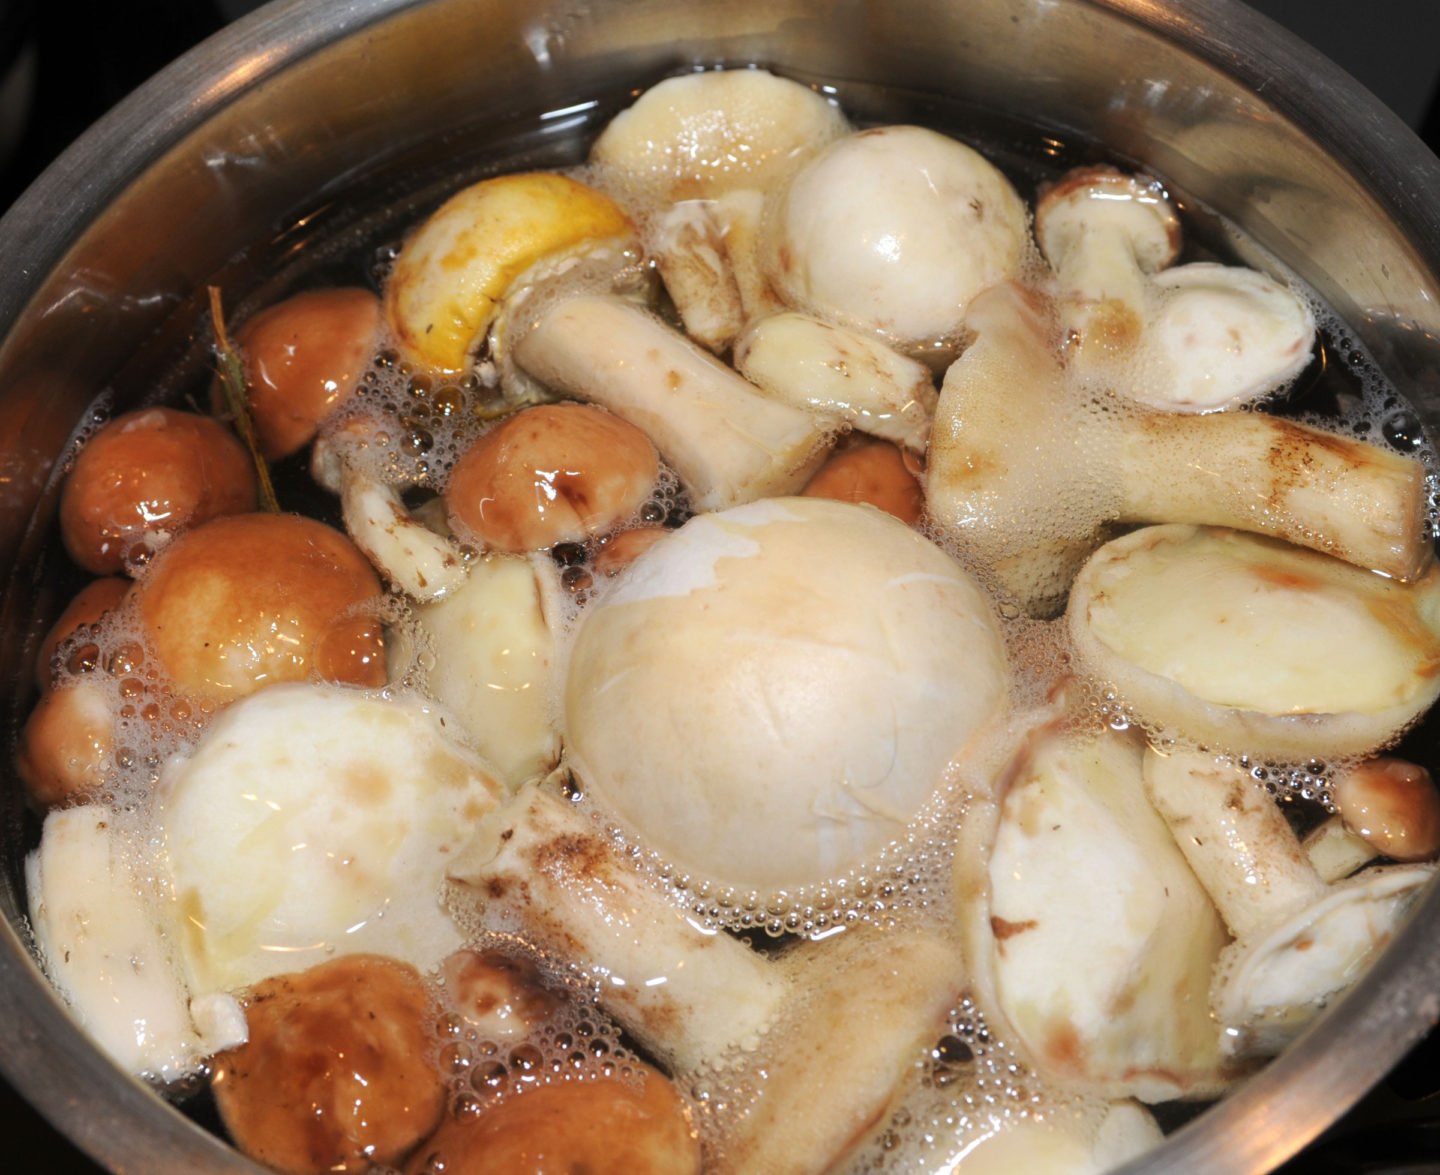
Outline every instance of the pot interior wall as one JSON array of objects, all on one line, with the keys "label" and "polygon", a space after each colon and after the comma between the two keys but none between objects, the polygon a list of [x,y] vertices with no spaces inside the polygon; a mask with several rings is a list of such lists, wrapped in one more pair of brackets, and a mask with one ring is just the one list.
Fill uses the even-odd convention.
[{"label": "pot interior wall", "polygon": [[[1411,135],[1343,76],[1259,18],[1225,0],[1181,0],[1161,10],[1140,0],[911,0],[905,3],[594,0],[584,5],[496,0],[359,0],[350,4],[282,3],[253,14],[164,73],[100,124],[37,183],[0,226],[15,254],[0,296],[0,565],[13,568],[0,613],[0,651],[10,738],[30,701],[29,658],[59,603],[50,528],[54,463],[91,404],[112,390],[121,407],[164,393],[161,371],[200,354],[194,298],[211,282],[239,309],[305,245],[387,210],[398,218],[435,196],[428,182],[524,131],[538,162],[559,163],[637,86],[694,66],[753,64],[866,95],[876,117],[963,108],[997,138],[1020,128],[1063,144],[1094,142],[1165,177],[1187,198],[1221,213],[1328,299],[1433,426],[1440,422],[1440,295],[1433,274],[1440,232],[1423,192],[1440,190],[1436,163]],[[21,858],[36,832],[12,780],[0,793],[0,899],[7,921],[0,949],[0,1066],[82,1146],[118,1169],[254,1170],[91,1053],[31,965],[23,943]],[[1352,1102],[1418,1034],[1393,1007],[1371,1038],[1369,1067],[1274,1135],[1240,1125],[1245,1101],[1224,1120],[1242,1142],[1223,1165],[1234,1171],[1279,1160]],[[1271,1068],[1279,1080],[1323,1070],[1319,1045]],[[1435,894],[1420,919],[1440,926]],[[1396,983],[1393,966],[1366,988]]]}]

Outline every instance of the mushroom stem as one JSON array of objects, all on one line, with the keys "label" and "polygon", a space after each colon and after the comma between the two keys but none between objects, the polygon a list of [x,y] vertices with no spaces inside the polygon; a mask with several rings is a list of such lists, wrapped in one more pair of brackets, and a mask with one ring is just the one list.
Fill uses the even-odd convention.
[{"label": "mushroom stem", "polygon": [[1431,561],[1425,468],[1418,462],[1381,447],[1280,418],[1253,412],[1182,415],[1141,409],[1120,418],[1115,429],[1116,459],[1122,503],[1119,522],[1183,522],[1231,527],[1281,538],[1407,582],[1417,580]]},{"label": "mushroom stem", "polygon": [[752,1047],[773,1020],[785,987],[766,961],[729,935],[700,926],[622,855],[591,821],[563,800],[532,787],[496,815],[474,855],[451,871],[460,903],[475,906],[486,928],[512,933],[554,957],[581,961],[596,982],[600,1005],[659,1058],[676,1067],[688,1070],[735,1047]]},{"label": "mushroom stem", "polygon": [[1280,810],[1264,788],[1241,771],[1205,753],[1176,751],[1164,756],[1152,749],[1146,753],[1144,772],[1147,794],[1169,827],[1195,875],[1210,894],[1230,930],[1239,938],[1254,933],[1317,900],[1327,890]]},{"label": "mushroom stem", "polygon": [[1349,876],[1375,860],[1379,854],[1367,841],[1350,830],[1339,816],[1328,819],[1306,836],[1301,843],[1307,859],[1323,881],[1329,884]]},{"label": "mushroom stem", "polygon": [[765,398],[736,373],[643,309],[610,296],[576,296],[560,302],[541,313],[531,329],[513,347],[519,366],[559,391],[602,405],[648,434],[684,484],[695,510],[706,511],[798,491],[824,456],[827,428],[809,413]]},{"label": "mushroom stem", "polygon": [[654,256],[665,285],[689,335],[715,353],[726,350],[744,323],[744,311],[740,292],[727,255],[723,228],[716,217],[713,200],[687,200],[678,202],[658,216],[647,237],[647,251]]}]

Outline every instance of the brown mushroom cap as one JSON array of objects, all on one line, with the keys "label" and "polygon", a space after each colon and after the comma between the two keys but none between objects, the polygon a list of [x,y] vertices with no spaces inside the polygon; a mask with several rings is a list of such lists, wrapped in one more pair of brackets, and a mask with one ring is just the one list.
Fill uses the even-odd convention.
[{"label": "brown mushroom cap", "polygon": [[132,585],[128,578],[113,576],[93,581],[80,590],[61,613],[42,642],[36,658],[35,677],[37,687],[43,692],[52,686],[55,670],[54,659],[61,644],[87,626],[95,623],[119,604]]},{"label": "brown mushroom cap", "polygon": [[700,1171],[700,1148],[685,1106],[671,1082],[655,1070],[643,1066],[641,1084],[622,1079],[560,1080],[515,1094],[478,1116],[449,1120],[416,1152],[405,1169],[407,1175],[534,1175],[538,1173],[583,1172],[587,1175],[684,1175]]},{"label": "brown mushroom cap", "polygon": [[872,505],[892,515],[908,525],[917,523],[924,510],[924,494],[913,463],[897,446],[887,441],[875,440],[840,449],[831,455],[802,491],[802,496],[819,497]]},{"label": "brown mushroom cap", "polygon": [[249,1042],[215,1058],[213,1088],[222,1119],[239,1149],[257,1160],[286,1173],[363,1172],[400,1162],[440,1122],[446,1091],[432,1059],[434,1010],[427,988],[414,968],[380,956],[350,955],[300,973],[278,976],[256,985],[246,1000]]},{"label": "brown mushroom cap", "polygon": [[1440,794],[1429,771],[1421,765],[1388,756],[1369,760],[1340,774],[1332,786],[1332,798],[1345,823],[1383,855],[1397,861],[1416,862],[1434,858],[1440,851]]},{"label": "brown mushroom cap", "polygon": [[84,796],[100,785],[115,744],[115,720],[106,691],[83,679],[63,688],[51,690],[41,697],[22,730],[17,746],[16,769],[33,804],[42,809],[65,805]]},{"label": "brown mushroom cap", "polygon": [[290,515],[250,514],[215,520],[182,536],[159,556],[136,591],[145,640],[180,692],[228,701],[275,682],[306,680],[313,675],[325,680],[370,687],[384,684],[385,672],[379,621],[359,610],[380,598],[382,586],[370,565],[344,534],[313,520]]},{"label": "brown mushroom cap", "polygon": [[168,408],[152,408],[129,413],[111,420],[82,449],[62,488],[60,515],[62,538],[73,560],[99,576],[122,572],[135,545],[148,536],[173,532],[221,516],[253,510],[256,505],[256,481],[251,459],[241,443],[220,423],[212,418]]},{"label": "brown mushroom cap", "polygon": [[542,549],[561,542],[582,540],[623,523],[640,509],[655,487],[660,472],[655,446],[640,429],[609,413],[588,405],[565,403],[530,407],[508,418],[476,441],[457,461],[444,493],[450,521],[457,533],[472,535],[489,548],[512,552]]},{"label": "brown mushroom cap", "polygon": [[313,439],[320,423],[353,393],[374,352],[380,329],[381,311],[378,296],[362,287],[304,291],[268,308],[244,324],[235,337],[245,361],[250,407],[261,450],[266,458],[274,461],[296,452]]}]

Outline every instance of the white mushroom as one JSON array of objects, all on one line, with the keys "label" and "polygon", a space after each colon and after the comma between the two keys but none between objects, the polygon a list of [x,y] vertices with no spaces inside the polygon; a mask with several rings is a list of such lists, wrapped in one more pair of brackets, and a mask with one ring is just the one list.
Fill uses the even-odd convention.
[{"label": "white mushroom", "polygon": [[1212,990],[1212,1004],[1225,1034],[1225,1051],[1236,1057],[1270,1055],[1280,1050],[1355,981],[1369,959],[1390,941],[1418,893],[1434,874],[1434,866],[1400,865],[1368,869],[1350,880],[1327,886],[1311,868],[1292,830],[1267,792],[1246,771],[1203,752],[1176,751],[1166,754],[1149,751],[1144,768],[1147,791],[1198,877],[1216,903],[1237,940],[1223,952]]},{"label": "white mushroom", "polygon": [[1068,608],[1068,627],[1080,670],[1112,687],[1142,722],[1212,747],[1291,761],[1360,755],[1388,742],[1428,708],[1440,692],[1440,568],[1413,585],[1400,584],[1317,553],[1238,531],[1171,525],[1145,528],[1109,543],[1094,555],[1076,579]]},{"label": "white mushroom", "polygon": [[735,341],[733,359],[737,371],[773,398],[923,453],[926,446],[937,396],[929,369],[872,338],[793,311],[757,319]]},{"label": "white mushroom", "polygon": [[919,533],[872,507],[813,498],[775,499],[696,518],[645,551],[580,620],[562,698],[567,754],[586,788],[678,867],[718,882],[763,891],[823,882],[858,866],[898,837],[944,780],[947,767],[981,745],[1007,706],[1009,678],[1006,654],[989,602],[959,564]]},{"label": "white mushroom", "polygon": [[964,842],[955,857],[957,900],[978,1000],[1000,1032],[1045,1079],[1065,1090],[1151,1102],[1218,1093],[1233,1078],[1221,1056],[1219,1034],[1211,1017],[1208,996],[1213,968],[1228,935],[1212,903],[1145,797],[1141,771],[1143,740],[1111,731],[1084,733],[1053,726],[1036,731],[1009,769],[988,854]]},{"label": "white mushroom", "polygon": [[127,1071],[169,1082],[197,1070],[207,1056],[245,1041],[245,1020],[234,1000],[204,988],[194,1001],[178,955],[183,926],[163,885],[144,871],[144,830],[103,805],[84,805],[51,812],[46,818],[39,847],[28,856],[25,867],[31,925],[43,966],[78,1020],[105,1053]]},{"label": "white mushroom", "polygon": [[705,71],[668,79],[646,90],[632,107],[613,118],[590,151],[599,180],[636,211],[643,228],[647,252],[653,255],[688,333],[713,351],[724,350],[744,323],[748,307],[737,278],[737,270],[754,271],[752,237],[730,238],[728,219],[715,202],[734,193],[761,193],[807,155],[850,130],[839,109],[809,88],[761,70]]},{"label": "white mushroom", "polygon": [[356,448],[369,447],[382,426],[372,417],[358,413],[316,439],[311,458],[311,472],[318,484],[340,496],[343,524],[351,539],[392,586],[421,601],[440,599],[462,584],[468,571],[463,552],[449,536],[433,530],[411,514],[394,485],[374,474],[371,461],[362,460]]},{"label": "white mushroom", "polygon": [[787,305],[858,331],[873,333],[899,350],[932,361],[952,357],[960,342],[966,305],[983,289],[1019,275],[1028,242],[1027,212],[1022,201],[1002,173],[970,147],[932,131],[908,125],[865,130],[831,144],[772,193],[766,209],[765,271]]},{"label": "white mushroom", "polygon": [[1119,385],[1132,398],[1160,409],[1185,412],[1206,412],[1236,407],[1259,399],[1289,384],[1309,364],[1315,340],[1315,322],[1308,304],[1286,287],[1256,270],[1209,263],[1193,263],[1166,270],[1150,279],[1150,305],[1133,374]]},{"label": "white mushroom", "polygon": [[546,604],[560,596],[557,567],[548,556],[527,559],[492,553],[476,560],[465,583],[445,598],[418,608],[415,617],[430,643],[432,662],[424,677],[428,691],[460,719],[468,737],[511,789],[546,773],[558,759],[559,741],[551,716],[551,703],[548,693],[554,635]]},{"label": "white mushroom", "polygon": [[450,866],[455,902],[488,930],[515,935],[535,949],[569,961],[593,979],[599,1004],[653,1053],[672,1066],[690,1069],[734,1049],[752,1049],[774,1020],[785,993],[785,984],[766,960],[735,939],[697,923],[608,839],[600,827],[571,803],[532,786],[495,813],[462,858]]},{"label": "white mushroom", "polygon": [[927,475],[929,515],[948,536],[968,549],[1030,609],[1040,615],[1063,596],[1072,568],[1096,542],[1104,522],[1180,522],[1233,527],[1286,539],[1398,579],[1415,580],[1432,564],[1423,464],[1384,448],[1256,412],[1188,415],[1136,407],[1131,411],[1068,394],[1063,372],[1054,354],[1047,308],[1040,296],[1006,283],[973,301],[966,321],[977,339],[947,371],[935,416]]},{"label": "white mushroom", "polygon": [[1128,175],[1108,165],[1075,168],[1040,194],[1035,209],[1035,239],[1057,273],[1057,308],[1067,365],[1087,378],[1112,371],[1130,357],[1140,336],[1146,312],[1148,276],[1173,263],[1180,249],[1181,224],[1161,184],[1149,177]]},{"label": "white mushroom", "polygon": [[1335,816],[1327,819],[1305,836],[1301,843],[1301,848],[1310,864],[1322,881],[1329,884],[1349,876],[1376,860],[1379,855],[1373,846],[1362,837],[1351,831],[1340,817]]},{"label": "white mushroom", "polygon": [[159,823],[178,908],[188,927],[181,944],[186,963],[205,989],[230,990],[323,961],[336,953],[379,952],[429,970],[461,944],[461,932],[439,903],[446,866],[502,792],[475,755],[447,736],[445,715],[426,703],[335,687],[281,684],[267,688],[229,706],[216,718],[192,753],[168,762],[159,785]]},{"label": "white mushroom", "polygon": [[825,455],[826,427],[811,414],[766,398],[735,372],[640,307],[612,296],[575,296],[550,305],[514,344],[515,359],[526,371],[558,391],[601,405],[647,434],[684,485],[695,510],[711,510],[799,489]]}]

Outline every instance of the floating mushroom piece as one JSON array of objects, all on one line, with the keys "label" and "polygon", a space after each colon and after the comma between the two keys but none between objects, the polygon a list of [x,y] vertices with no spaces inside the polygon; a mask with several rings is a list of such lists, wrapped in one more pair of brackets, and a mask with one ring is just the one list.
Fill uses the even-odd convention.
[{"label": "floating mushroom piece", "polygon": [[[676,904],[575,805],[534,787],[499,812],[456,871],[456,900],[486,928],[527,942],[542,952],[567,959],[595,978],[597,1002],[652,1053],[679,1072],[721,1074],[741,1054],[748,1070],[766,1074],[748,1114],[728,1128],[716,1171],[819,1172],[830,1169],[887,1109],[907,1072],[920,1063],[939,1034],[961,983],[961,958],[957,946],[930,933],[848,931],[837,940],[796,948],[781,962],[770,961],[721,931],[705,929]],[[833,1086],[817,1104],[813,1093],[821,1081]],[[847,1075],[843,1085],[829,1081],[837,1071]]]},{"label": "floating mushroom piece", "polygon": [[1205,752],[1174,751],[1164,754],[1150,750],[1144,766],[1146,789],[1201,883],[1211,895],[1237,940],[1222,953],[1212,989],[1212,1005],[1225,1034],[1226,1053],[1238,1057],[1271,1055],[1279,1051],[1362,974],[1368,961],[1390,941],[1422,887],[1435,875],[1434,866],[1399,865],[1370,868],[1348,880],[1327,886],[1308,862],[1298,840],[1269,794],[1246,772]]},{"label": "floating mushroom piece", "polygon": [[696,510],[713,510],[767,496],[796,492],[823,458],[829,429],[810,413],[766,398],[735,372],[640,307],[609,295],[580,295],[558,301],[541,313],[531,328],[513,342],[515,358],[522,369],[559,392],[601,405],[647,434],[679,478]]},{"label": "floating mushroom piece", "polygon": [[947,769],[983,745],[1007,709],[1010,681],[1006,653],[990,603],[960,564],[923,536],[874,508],[816,498],[768,500],[696,518],[645,552],[583,615],[572,650],[563,691],[563,731],[570,763],[587,788],[677,868],[720,883],[763,892],[823,883],[861,865],[898,837],[945,780]]},{"label": "floating mushroom piece", "polygon": [[932,362],[952,358],[961,341],[966,307],[973,297],[990,286],[1019,276],[1029,239],[1026,207],[1003,174],[973,149],[953,139],[919,127],[897,126],[865,130],[835,141],[774,190],[767,201],[764,257],[766,272],[781,299],[791,307],[857,331],[871,333],[903,352]]},{"label": "floating mushroom piece", "polygon": [[501,305],[514,287],[534,278],[538,267],[553,270],[573,263],[576,258],[602,249],[621,254],[632,242],[632,230],[626,215],[607,195],[579,182],[555,173],[517,173],[483,180],[450,197],[406,242],[385,284],[384,301],[388,325],[404,351],[425,367],[451,372],[464,370],[500,313]]},{"label": "floating mushroom piece", "polygon": [[1062,599],[1079,561],[1097,544],[1105,522],[1181,522],[1237,528],[1282,538],[1401,580],[1417,580],[1433,562],[1427,519],[1426,471],[1421,463],[1388,449],[1256,412],[1215,413],[1201,416],[1100,404],[1070,394],[1054,351],[1049,310],[1043,298],[1008,283],[975,298],[965,320],[977,339],[946,372],[932,431],[926,487],[931,520],[994,574],[1034,615],[1046,615]]},{"label": "floating mushroom piece", "polygon": [[159,785],[159,825],[178,907],[188,926],[181,946],[188,966],[206,988],[229,990],[342,953],[381,952],[429,970],[461,944],[461,932],[439,903],[447,867],[484,815],[498,803],[502,790],[476,756],[447,735],[445,714],[414,699],[380,697],[337,687],[277,684],[229,707],[212,723],[192,753],[168,762]]},{"label": "floating mushroom piece", "polygon": [[1208,746],[1290,761],[1362,755],[1388,742],[1424,712],[1440,693],[1440,569],[1413,585],[1400,584],[1320,554],[1240,531],[1171,525],[1137,530],[1100,548],[1077,577],[1068,608],[1068,628],[1081,672],[1112,687],[1142,722]]},{"label": "floating mushroom piece", "polygon": [[1391,756],[1383,756],[1342,769],[1332,783],[1331,794],[1335,807],[1347,826],[1371,845],[1376,853],[1396,861],[1415,862],[1434,858],[1440,851],[1440,793],[1429,771],[1421,765]]},{"label": "floating mushroom piece", "polygon": [[164,887],[144,872],[144,829],[103,805],[83,805],[53,812],[46,818],[39,847],[27,857],[25,866],[31,926],[44,968],[83,1027],[114,1061],[129,1072],[168,1082],[196,1071],[206,1057],[246,1039],[245,1019],[234,1002],[206,987],[195,989],[204,998],[193,1001],[179,959],[179,925]]},{"label": "floating mushroom piece", "polygon": [[1340,817],[1334,816],[1325,820],[1302,839],[1301,847],[1309,863],[1321,880],[1328,884],[1350,876],[1376,860],[1380,855],[1369,842],[1349,829]]},{"label": "floating mushroom piece", "polygon": [[735,342],[733,362],[743,376],[775,399],[808,410],[923,454],[937,397],[929,369],[872,338],[796,312],[785,312],[754,321]]},{"label": "floating mushroom piece", "polygon": [[722,932],[703,928],[628,859],[620,854],[599,827],[570,803],[536,787],[527,788],[488,821],[483,834],[451,868],[456,903],[490,930],[516,935],[536,949],[573,963],[594,977],[600,1006],[658,1058],[676,1068],[692,1069],[737,1048],[753,1048],[776,1016],[786,988],[764,958]]},{"label": "floating mushroom piece", "polygon": [[1036,730],[1009,769],[988,853],[964,842],[955,855],[956,892],[977,999],[1004,1036],[1049,1083],[1065,1090],[1151,1102],[1219,1093],[1235,1077],[1223,1059],[1208,997],[1213,969],[1228,936],[1218,914],[1145,796],[1141,771],[1143,742],[1131,734],[1077,732],[1051,726]]},{"label": "floating mushroom piece", "polygon": [[1035,210],[1035,240],[1057,273],[1057,310],[1067,365],[1087,378],[1112,371],[1132,356],[1143,329],[1147,302],[1147,277],[1172,264],[1180,251],[1181,233],[1180,221],[1161,184],[1149,177],[1129,175],[1109,166],[1076,167],[1040,193]]},{"label": "floating mushroom piece", "polygon": [[459,719],[468,737],[511,789],[546,773],[559,757],[559,740],[551,716],[549,685],[555,639],[545,601],[555,599],[560,591],[556,566],[547,556],[532,560],[492,553],[475,560],[464,583],[446,597],[416,609],[416,619],[429,641],[433,662],[425,674],[426,689]]},{"label": "floating mushroom piece", "polygon": [[626,203],[648,211],[643,236],[689,334],[711,350],[723,351],[745,323],[748,308],[734,270],[755,270],[749,235],[730,233],[730,217],[716,199],[739,193],[760,193],[803,158],[850,129],[837,107],[809,88],[761,70],[705,71],[668,79],[646,90],[634,104],[613,119],[591,149],[591,162]]}]

